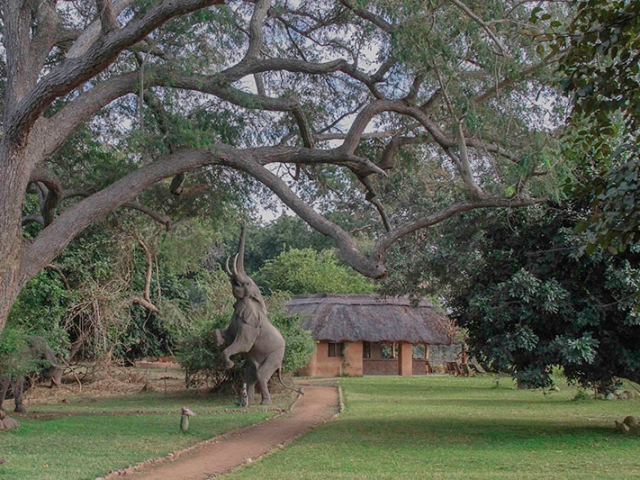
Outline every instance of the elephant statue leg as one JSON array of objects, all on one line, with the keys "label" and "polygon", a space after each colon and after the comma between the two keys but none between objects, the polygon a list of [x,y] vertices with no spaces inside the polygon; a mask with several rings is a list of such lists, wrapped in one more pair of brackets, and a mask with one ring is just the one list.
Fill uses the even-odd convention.
[{"label": "elephant statue leg", "polygon": [[230,357],[238,353],[243,353],[249,351],[255,343],[256,339],[260,333],[260,328],[255,327],[247,324],[244,324],[237,334],[232,344],[225,349],[223,351],[221,355],[227,369],[232,368],[234,364]]},{"label": "elephant statue leg", "polygon": [[224,332],[219,329],[215,329],[214,334],[216,341],[217,346],[221,346],[225,343]]},{"label": "elephant statue leg", "polygon": [[24,381],[24,377],[21,377],[12,382],[12,387],[15,404],[14,412],[22,413],[26,413],[26,409],[24,406],[23,401]]},{"label": "elephant statue leg", "polygon": [[269,390],[268,389],[268,381],[277,370],[281,367],[284,354],[284,347],[269,354],[263,361],[258,368],[257,373],[257,380],[261,393],[262,398],[261,405],[270,405],[272,402]]},{"label": "elephant statue leg", "polygon": [[258,366],[252,359],[246,358],[245,375],[245,382],[247,386],[247,394],[248,404],[250,405],[254,404],[255,400],[255,385],[257,381],[257,370]]},{"label": "elephant statue leg", "polygon": [[259,379],[258,384],[260,388],[261,392],[262,399],[261,401],[261,405],[271,405],[272,403],[271,397],[268,388],[268,381],[269,377]]}]

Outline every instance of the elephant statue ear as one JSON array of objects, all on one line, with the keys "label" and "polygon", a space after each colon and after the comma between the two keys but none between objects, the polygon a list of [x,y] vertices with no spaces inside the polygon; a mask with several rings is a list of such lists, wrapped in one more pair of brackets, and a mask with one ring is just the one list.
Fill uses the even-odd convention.
[{"label": "elephant statue ear", "polygon": [[254,327],[260,326],[262,322],[266,320],[266,311],[263,306],[263,302],[255,301],[248,301],[238,305],[238,309],[235,313],[241,318],[244,323]]}]

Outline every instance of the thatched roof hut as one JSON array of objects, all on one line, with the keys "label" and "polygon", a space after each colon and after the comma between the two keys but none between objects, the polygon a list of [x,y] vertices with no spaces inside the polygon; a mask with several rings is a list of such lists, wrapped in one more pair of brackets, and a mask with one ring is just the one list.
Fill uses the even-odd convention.
[{"label": "thatched roof hut", "polygon": [[451,338],[446,334],[451,321],[427,301],[421,301],[416,308],[409,299],[404,297],[380,297],[376,295],[357,295],[317,294],[295,296],[286,303],[287,309],[291,314],[301,314],[303,327],[311,331],[313,338],[318,341],[325,340],[332,342],[354,342],[358,341],[373,342],[404,342],[412,344],[451,345]]}]

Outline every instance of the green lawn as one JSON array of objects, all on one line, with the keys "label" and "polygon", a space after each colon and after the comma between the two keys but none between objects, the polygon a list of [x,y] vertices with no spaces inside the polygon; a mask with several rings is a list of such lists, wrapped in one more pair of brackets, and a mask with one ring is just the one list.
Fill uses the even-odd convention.
[{"label": "green lawn", "polygon": [[[189,391],[165,394],[155,393],[103,398],[95,398],[82,396],[69,398],[69,404],[29,406],[31,415],[27,418],[19,418],[21,428],[0,433],[0,456],[7,460],[0,468],[0,480],[70,480],[93,479],[115,469],[119,469],[148,459],[157,458],[215,436],[226,431],[255,423],[275,414],[274,410],[256,406],[245,412],[236,410],[232,399]],[[188,405],[198,415],[191,419],[189,431],[183,434],[179,427],[181,405]],[[287,408],[291,401],[291,395],[274,396],[276,407]]]},{"label": "green lawn", "polygon": [[540,391],[516,390],[509,379],[501,379],[499,388],[495,388],[493,377],[461,378],[441,376],[407,378],[387,377],[342,378],[346,411],[335,421],[318,427],[294,444],[232,474],[228,479],[269,478],[289,479],[322,478],[394,479],[401,478],[529,479],[552,478],[562,479],[573,478],[640,478],[640,438],[624,436],[613,429],[614,421],[628,415],[640,415],[640,401],[572,401],[577,389],[567,387],[546,396]]},{"label": "green lawn", "polygon": [[[297,479],[353,478],[358,479],[434,478],[497,479],[640,478],[640,437],[625,437],[613,428],[614,420],[629,415],[640,415],[640,401],[572,401],[577,389],[561,386],[561,391],[546,395],[539,391],[516,390],[509,379],[502,378],[497,389],[492,377],[462,378],[443,376],[424,376],[410,378],[388,377],[345,378],[339,381],[343,389],[346,410],[334,421],[317,427],[298,441],[229,476],[229,480],[262,478]],[[22,428],[0,434],[0,456],[8,460],[0,467],[0,478],[13,480],[92,479],[112,470],[169,453],[233,428],[244,426],[272,415],[272,411],[256,406],[245,412],[234,411],[231,399],[187,392],[165,394],[157,393],[105,398],[75,397],[64,404],[30,407],[40,418],[21,418]],[[186,435],[178,429],[181,405],[187,405],[197,412]],[[276,397],[277,406],[285,408],[292,397],[284,395]]]}]

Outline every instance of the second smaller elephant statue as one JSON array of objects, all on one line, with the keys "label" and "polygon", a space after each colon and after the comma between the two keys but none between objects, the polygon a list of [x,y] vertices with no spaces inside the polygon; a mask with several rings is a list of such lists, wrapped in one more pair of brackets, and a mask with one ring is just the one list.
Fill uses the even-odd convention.
[{"label": "second smaller elephant statue", "polygon": [[[54,353],[44,338],[40,336],[28,336],[25,344],[18,353],[18,362],[23,363],[29,363],[36,366],[35,370],[30,373],[38,373],[47,379],[51,379],[52,383],[58,383],[58,378],[61,374],[63,369],[57,364],[57,359]],[[2,405],[9,388],[11,388],[15,404],[14,412],[25,413],[26,409],[23,403],[24,383],[25,385],[26,375],[16,375],[0,374],[0,410],[2,409]]]}]

